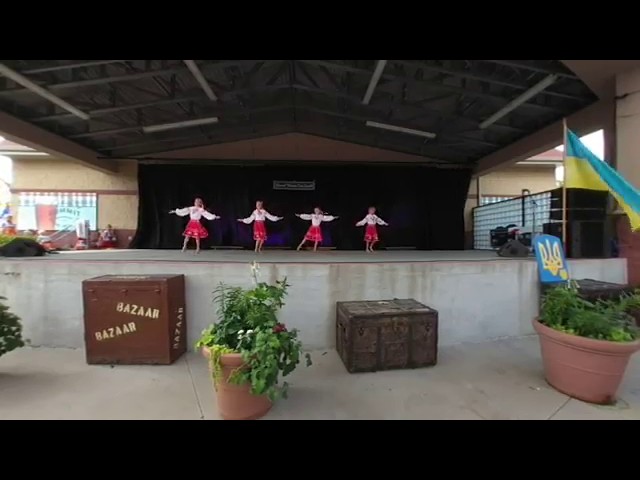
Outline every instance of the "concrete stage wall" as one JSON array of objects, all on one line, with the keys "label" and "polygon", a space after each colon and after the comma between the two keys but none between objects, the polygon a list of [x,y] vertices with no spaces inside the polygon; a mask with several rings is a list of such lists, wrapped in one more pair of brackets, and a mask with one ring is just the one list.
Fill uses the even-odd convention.
[{"label": "concrete stage wall", "polygon": [[[440,311],[440,345],[447,345],[465,342],[478,342],[500,337],[515,337],[533,333],[530,323],[538,310],[537,266],[533,260],[504,260],[459,262],[382,263],[262,263],[261,280],[273,281],[286,275],[292,285],[288,302],[280,316],[288,326],[300,329],[303,342],[310,349],[332,348],[335,343],[335,302],[343,300],[414,298]],[[210,294],[219,282],[248,287],[251,283],[248,263],[169,262],[161,263],[59,261],[34,259],[20,260],[5,259],[0,261],[0,295],[8,298],[10,307],[22,318],[26,337],[36,346],[83,347],[83,319],[81,293],[81,280],[108,274],[186,274],[188,334],[189,344],[193,345],[203,328],[215,320]],[[574,278],[589,278],[626,284],[626,259],[570,261]]]}]

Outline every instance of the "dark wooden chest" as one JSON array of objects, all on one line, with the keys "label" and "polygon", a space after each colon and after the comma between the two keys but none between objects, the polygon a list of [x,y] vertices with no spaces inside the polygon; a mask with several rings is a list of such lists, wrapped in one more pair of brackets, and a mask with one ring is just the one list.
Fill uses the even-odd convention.
[{"label": "dark wooden chest", "polygon": [[438,324],[438,312],[412,299],[392,299],[394,300],[337,302],[336,325],[336,348],[348,372],[370,372],[380,370],[411,368],[430,366],[437,364]]},{"label": "dark wooden chest", "polygon": [[107,275],[83,281],[83,295],[86,356],[88,364],[171,364],[186,351],[186,325],[185,284],[183,275]]}]

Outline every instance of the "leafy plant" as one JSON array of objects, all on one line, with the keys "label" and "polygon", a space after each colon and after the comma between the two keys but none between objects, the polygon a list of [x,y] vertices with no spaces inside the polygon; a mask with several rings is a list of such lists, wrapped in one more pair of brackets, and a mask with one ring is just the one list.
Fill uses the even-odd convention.
[{"label": "leafy plant", "polygon": [[[302,346],[296,329],[288,330],[284,324],[278,322],[277,313],[282,308],[289,286],[285,279],[277,281],[273,285],[258,281],[259,266],[253,262],[252,267],[254,287],[249,289],[221,284],[214,292],[214,299],[220,321],[204,330],[200,339],[196,344],[197,348],[208,347],[211,353],[210,359],[215,383],[219,383],[222,377],[221,357],[226,353],[241,353],[245,365],[232,373],[229,379],[231,383],[238,384],[251,383],[251,393],[257,395],[267,394],[272,401],[282,396],[286,398],[288,383],[279,383],[280,375],[285,376],[291,373],[299,363],[302,352]],[[311,365],[310,355],[305,354],[307,366]]]},{"label": "leafy plant", "polygon": [[9,311],[9,307],[3,302],[7,299],[0,297],[0,356],[1,356],[11,351],[24,346],[25,342],[22,337],[22,325],[18,316]]},{"label": "leafy plant", "polygon": [[637,291],[633,294],[627,294],[615,300],[599,300],[595,302],[591,302],[581,297],[575,282],[568,282],[567,284],[550,289],[544,296],[539,320],[543,324],[561,332],[588,338],[618,342],[628,342],[640,338],[640,331],[630,313],[640,307],[640,292]]}]

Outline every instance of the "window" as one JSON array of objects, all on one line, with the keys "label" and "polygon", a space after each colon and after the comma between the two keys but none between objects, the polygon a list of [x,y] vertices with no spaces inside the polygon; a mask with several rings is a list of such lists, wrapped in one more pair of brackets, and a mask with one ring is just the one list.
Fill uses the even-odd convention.
[{"label": "window", "polygon": [[19,194],[17,217],[17,230],[44,230],[49,231],[74,230],[79,219],[89,221],[91,229],[96,229],[97,223],[97,193],[62,193],[58,192],[48,193],[32,193],[27,192]]},{"label": "window", "polygon": [[483,205],[495,203],[499,202],[513,198],[514,197],[508,196],[509,197],[499,196],[481,196],[480,200],[480,204]]},{"label": "window", "polygon": [[544,232],[544,224],[552,222],[551,215],[551,207],[552,193],[548,191],[522,197],[504,197],[492,196],[482,197],[480,206],[473,208],[474,249],[491,249],[491,230],[499,226],[515,225],[521,227],[534,234]]}]

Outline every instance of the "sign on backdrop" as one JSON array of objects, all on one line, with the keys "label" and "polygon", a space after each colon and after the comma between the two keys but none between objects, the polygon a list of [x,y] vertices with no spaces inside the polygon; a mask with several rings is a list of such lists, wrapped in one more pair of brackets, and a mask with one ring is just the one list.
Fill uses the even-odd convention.
[{"label": "sign on backdrop", "polygon": [[307,191],[311,191],[315,190],[315,181],[295,181],[273,180],[273,190],[288,190]]},{"label": "sign on backdrop", "polygon": [[96,207],[62,207],[55,205],[31,205],[18,207],[18,223],[17,228],[20,230],[40,230],[51,231],[74,230],[78,220],[89,220],[92,229],[96,229],[97,211]]}]

